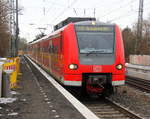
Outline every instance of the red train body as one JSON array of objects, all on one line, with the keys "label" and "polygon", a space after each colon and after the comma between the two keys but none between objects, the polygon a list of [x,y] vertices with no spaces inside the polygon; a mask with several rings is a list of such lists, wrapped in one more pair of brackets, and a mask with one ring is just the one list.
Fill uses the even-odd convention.
[{"label": "red train body", "polygon": [[114,86],[124,85],[125,81],[125,69],[124,50],[122,37],[121,32],[117,25],[100,23],[95,21],[85,21],[81,22],[71,23],[58,30],[43,38],[33,42],[29,44],[29,54],[31,58],[43,67],[53,75],[62,85],[69,86],[74,86],[81,87],[88,92],[93,93],[97,93],[112,92]]}]

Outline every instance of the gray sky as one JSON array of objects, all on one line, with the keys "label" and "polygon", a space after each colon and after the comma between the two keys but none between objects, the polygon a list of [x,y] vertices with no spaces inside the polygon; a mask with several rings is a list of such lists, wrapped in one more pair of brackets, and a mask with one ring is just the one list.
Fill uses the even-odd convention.
[{"label": "gray sky", "polygon": [[[19,0],[19,5],[25,7],[22,13],[24,14],[19,16],[20,34],[21,37],[25,37],[28,41],[32,41],[35,37],[35,35],[39,34],[41,31],[37,28],[46,28],[45,33],[47,34],[51,33],[52,29],[52,26],[67,18],[68,17],[94,17],[94,8],[95,10],[95,17],[101,21],[104,22],[110,22],[118,24],[121,28],[123,28],[127,26],[131,27],[133,23],[137,21],[138,14],[139,0]],[[150,13],[150,1],[148,0],[144,0],[144,12],[143,16],[145,20],[146,19]]]}]

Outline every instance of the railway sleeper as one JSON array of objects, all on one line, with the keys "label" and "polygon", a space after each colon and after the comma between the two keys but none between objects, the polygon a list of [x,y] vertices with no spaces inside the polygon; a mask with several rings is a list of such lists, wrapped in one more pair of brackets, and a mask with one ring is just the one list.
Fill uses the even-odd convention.
[{"label": "railway sleeper", "polygon": [[118,118],[123,119],[121,118],[127,117],[123,114],[116,114],[104,115],[100,115],[102,114],[98,115],[102,118]]},{"label": "railway sleeper", "polygon": [[109,111],[103,112],[105,111],[98,112],[100,111],[94,111],[94,113],[103,115],[110,114],[120,114],[120,112],[118,111]]}]

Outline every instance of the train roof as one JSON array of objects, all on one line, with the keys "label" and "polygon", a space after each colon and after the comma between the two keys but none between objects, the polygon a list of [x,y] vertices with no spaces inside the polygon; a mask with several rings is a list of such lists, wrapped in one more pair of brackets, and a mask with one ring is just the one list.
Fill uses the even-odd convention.
[{"label": "train roof", "polygon": [[50,35],[47,35],[37,40],[30,42],[28,43],[30,44],[34,44],[38,42],[48,38]]},{"label": "train roof", "polygon": [[96,21],[96,18],[90,17],[68,17],[68,18],[62,21],[56,25],[54,27],[54,31],[55,31],[59,29],[70,23],[74,23],[82,21]]},{"label": "train roof", "polygon": [[41,41],[46,40],[51,37],[52,37],[56,34],[58,33],[66,27],[64,27],[60,29],[45,36],[37,40],[29,42],[29,44],[34,44]]}]

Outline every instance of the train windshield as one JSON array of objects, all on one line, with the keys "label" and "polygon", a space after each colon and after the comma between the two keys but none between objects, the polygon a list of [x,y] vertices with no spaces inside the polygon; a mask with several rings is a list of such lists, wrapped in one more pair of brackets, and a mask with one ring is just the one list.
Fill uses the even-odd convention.
[{"label": "train windshield", "polygon": [[112,27],[106,27],[102,26],[104,27],[98,26],[76,26],[76,31],[78,42],[80,53],[86,53],[90,54],[99,53],[113,53],[114,51],[114,28]]}]

